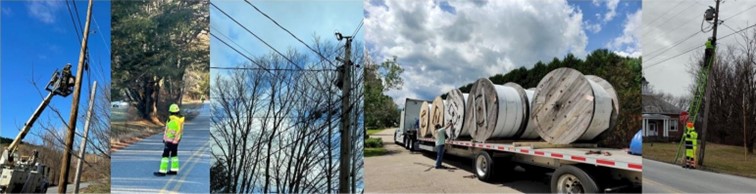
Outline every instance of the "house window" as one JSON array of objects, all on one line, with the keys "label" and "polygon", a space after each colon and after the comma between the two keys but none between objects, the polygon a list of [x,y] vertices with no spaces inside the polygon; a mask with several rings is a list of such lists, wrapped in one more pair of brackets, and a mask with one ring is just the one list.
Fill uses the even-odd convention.
[{"label": "house window", "polygon": [[670,123],[670,130],[668,131],[672,132],[676,132],[678,129],[678,121],[677,119],[673,119],[669,121]]}]

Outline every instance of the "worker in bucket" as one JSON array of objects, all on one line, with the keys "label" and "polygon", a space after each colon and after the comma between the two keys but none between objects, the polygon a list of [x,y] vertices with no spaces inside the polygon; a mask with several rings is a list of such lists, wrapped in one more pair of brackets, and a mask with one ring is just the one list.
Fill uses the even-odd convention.
[{"label": "worker in bucket", "polygon": [[696,168],[696,153],[697,149],[696,148],[698,143],[697,141],[698,135],[696,131],[692,122],[688,122],[686,128],[687,128],[685,136],[685,154],[686,158],[685,163],[682,168],[689,168],[693,169]]},{"label": "worker in bucket", "polygon": [[446,135],[445,130],[451,126],[451,123],[449,123],[446,128],[445,128],[439,124],[435,125],[436,131],[436,139],[435,146],[436,144],[437,155],[435,167],[437,169],[442,169],[447,168],[442,165],[443,156],[445,151],[445,147]]},{"label": "worker in bucket", "polygon": [[709,64],[710,66],[709,61],[711,60],[714,53],[714,46],[712,42],[712,38],[710,36],[706,42],[705,44],[704,67],[707,67]]},{"label": "worker in bucket", "polygon": [[[163,138],[164,148],[160,162],[159,171],[154,173],[155,176],[176,175],[179,169],[179,159],[177,155],[177,149],[183,132],[184,122],[184,116],[180,115],[179,112],[180,110],[178,104],[171,104],[169,107],[169,118],[166,124],[165,132]],[[170,161],[170,171],[168,167]]]}]

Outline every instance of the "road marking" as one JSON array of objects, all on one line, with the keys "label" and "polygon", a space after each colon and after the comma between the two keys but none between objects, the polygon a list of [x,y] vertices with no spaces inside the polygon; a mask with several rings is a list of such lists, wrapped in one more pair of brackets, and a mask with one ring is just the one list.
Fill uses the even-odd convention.
[{"label": "road marking", "polygon": [[661,187],[660,189],[664,190],[669,193],[679,193],[677,194],[683,193],[687,193],[666,185],[659,183],[648,178],[643,178],[642,182],[643,182],[644,185],[648,183],[649,183],[656,186]]},{"label": "road marking", "polygon": [[[209,139],[208,141],[200,146],[200,149],[199,149],[193,153],[187,161],[187,165],[189,163],[191,163],[197,159],[198,154],[202,152],[206,145],[210,143]],[[167,193],[166,190],[169,186],[171,183],[175,181],[176,176],[173,176],[164,186],[161,190],[160,193]],[[188,174],[191,170],[191,169],[185,171],[186,173],[184,174]]]},{"label": "road marking", "polygon": [[[185,179],[186,179],[189,173],[184,173],[173,188],[172,191],[174,192],[178,192]],[[210,144],[210,141],[208,141],[200,148],[206,151],[210,151],[206,148],[208,148]],[[195,161],[189,168],[189,172],[190,171],[196,166],[196,164],[200,162]],[[200,160],[201,156],[194,159],[199,160]]]}]

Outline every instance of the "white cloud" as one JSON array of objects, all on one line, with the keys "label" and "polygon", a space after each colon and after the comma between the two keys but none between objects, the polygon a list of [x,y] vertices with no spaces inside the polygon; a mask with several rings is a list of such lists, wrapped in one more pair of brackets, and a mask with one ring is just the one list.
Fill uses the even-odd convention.
[{"label": "white cloud", "polygon": [[607,8],[607,12],[604,16],[603,20],[604,22],[608,22],[612,20],[616,15],[616,9],[619,3],[619,0],[607,0],[606,3]]},{"label": "white cloud", "polygon": [[403,104],[405,97],[425,99],[430,99],[451,89],[472,82],[477,79],[503,73],[522,66],[530,67],[539,60],[548,61],[555,57],[561,57],[570,52],[580,57],[586,56],[587,37],[584,31],[582,11],[569,6],[566,2],[518,0],[514,1],[495,1],[483,2],[453,1],[448,3],[456,9],[456,15],[443,11],[433,1],[385,1],[385,6],[365,4],[366,15],[365,24],[366,43],[373,58],[377,63],[395,55],[405,70],[403,77],[405,83],[401,91],[388,92],[399,104]]},{"label": "white cloud", "polygon": [[55,14],[62,6],[61,1],[30,1],[27,7],[31,17],[35,18],[44,23],[51,24],[55,22],[56,18]]},{"label": "white cloud", "polygon": [[641,49],[640,44],[640,36],[642,20],[642,9],[638,9],[635,13],[628,14],[624,23],[623,28],[624,28],[622,34],[612,40],[605,46],[612,50],[613,50],[618,54],[624,56],[630,56],[635,57],[640,56]]},{"label": "white cloud", "polygon": [[585,22],[584,23],[585,27],[589,32],[596,33],[600,32],[602,30],[602,26],[598,23],[596,23],[592,24],[587,21]]}]

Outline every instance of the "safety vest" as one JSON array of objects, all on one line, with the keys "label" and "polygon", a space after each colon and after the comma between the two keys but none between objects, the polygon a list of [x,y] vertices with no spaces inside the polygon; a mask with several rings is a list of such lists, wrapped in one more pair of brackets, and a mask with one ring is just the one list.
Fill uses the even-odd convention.
[{"label": "safety vest", "polygon": [[686,132],[685,139],[685,149],[694,149],[694,148],[697,144],[697,133],[694,131],[696,130],[688,130],[690,131]]},{"label": "safety vest", "polygon": [[706,49],[713,49],[713,45],[711,41],[706,41],[705,45]]},{"label": "safety vest", "polygon": [[178,134],[178,138],[180,141],[183,128],[184,121],[184,117],[183,116],[171,115],[167,121],[165,134],[167,138],[171,140],[175,138]]}]

